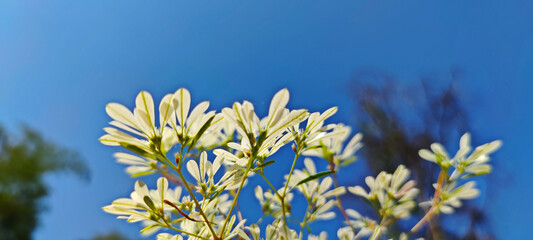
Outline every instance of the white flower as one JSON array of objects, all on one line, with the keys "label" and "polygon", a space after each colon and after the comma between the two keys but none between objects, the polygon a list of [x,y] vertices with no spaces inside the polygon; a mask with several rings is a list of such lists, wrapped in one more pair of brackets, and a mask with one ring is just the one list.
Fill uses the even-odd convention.
[{"label": "white flower", "polygon": [[400,165],[392,175],[385,172],[380,172],[376,178],[369,176],[365,180],[371,192],[367,193],[361,186],[348,187],[348,190],[352,193],[363,197],[372,203],[375,208],[379,209],[379,214],[382,216],[392,216],[396,218],[405,218],[409,217],[411,209],[416,206],[414,199],[419,192],[418,188],[414,188],[415,184],[414,180],[406,182],[411,172],[402,165]]},{"label": "white flower", "polygon": [[136,181],[135,186],[135,190],[131,193],[130,198],[121,198],[116,200],[110,205],[103,207],[104,211],[109,213],[119,215],[118,219],[126,219],[130,222],[134,222],[143,221],[146,227],[140,232],[146,235],[148,235],[155,232],[161,228],[159,221],[164,218],[167,219],[170,217],[170,212],[174,210],[174,208],[164,203],[164,200],[169,200],[179,205],[176,198],[179,198],[179,194],[181,193],[181,188],[177,187],[175,191],[168,189],[168,181],[164,178],[159,178],[157,182],[157,190],[148,190],[147,186],[141,181]]},{"label": "white flower", "polygon": [[157,240],[181,240],[184,238],[180,235],[172,235],[168,233],[161,233],[157,235]]},{"label": "white flower", "polygon": [[344,228],[339,228],[337,231],[337,236],[339,240],[350,240],[354,239],[354,234],[351,228],[349,227],[342,227]]},{"label": "white flower", "polygon": [[295,240],[299,239],[297,232],[294,230],[284,226],[281,219],[275,219],[272,224],[268,225],[266,229],[266,240],[273,240],[282,239],[291,240]]},{"label": "white flower", "polygon": [[[436,207],[438,212],[441,212],[446,214],[450,214],[454,212],[454,208],[458,208],[462,206],[461,200],[476,198],[479,194],[479,190],[475,188],[475,181],[470,181],[458,187],[456,182],[453,182],[444,186],[442,191],[440,195],[440,200]],[[430,200],[425,202],[420,203],[420,206],[425,207],[432,206],[434,200]],[[436,184],[433,186],[436,187]]]},{"label": "white flower", "polygon": [[[304,160],[305,170],[294,170],[293,175],[289,183],[288,182],[289,187],[293,188],[295,187],[307,197],[310,201],[315,202],[319,201],[324,202],[325,198],[331,198],[329,197],[339,196],[345,193],[345,187],[340,187],[330,190],[329,190],[333,182],[331,177],[324,178],[321,182],[317,179],[303,183],[298,186],[296,186],[299,182],[313,175],[317,174],[316,167],[312,159],[310,158],[305,158]],[[289,175],[285,175],[285,179],[287,179]]]},{"label": "white flower", "polygon": [[330,137],[334,134],[338,134],[335,132],[327,132],[335,126],[335,124],[331,124],[324,126],[324,121],[335,114],[337,111],[337,107],[333,107],[322,113],[317,112],[311,113],[307,119],[307,123],[305,129],[299,129],[299,124],[295,124],[293,127],[293,130],[296,136],[296,143],[299,145],[303,145],[302,147],[305,149],[311,148],[315,148],[319,146],[322,139]]},{"label": "white flower", "polygon": [[324,231],[320,233],[321,234],[317,236],[310,234],[309,233],[308,240],[327,240],[327,232]]},{"label": "white flower", "polygon": [[274,96],[271,102],[268,116],[260,120],[254,110],[253,104],[245,100],[242,104],[235,102],[232,109],[228,108],[224,108],[222,112],[225,118],[236,125],[236,130],[242,137],[241,143],[233,144],[231,147],[243,152],[245,155],[264,159],[276,152],[279,148],[292,140],[292,133],[287,137],[287,133],[293,125],[303,121],[307,118],[308,114],[306,110],[294,110],[290,111],[285,108],[289,100],[289,93],[286,89],[282,89]]},{"label": "white flower", "polygon": [[252,238],[249,237],[247,233],[243,230],[242,229],[238,229],[238,233],[240,237],[241,238],[247,240],[261,240],[260,233],[260,229],[258,225],[257,224],[253,224],[244,228],[249,231]]},{"label": "white flower", "polygon": [[223,146],[230,142],[234,140],[234,134],[236,128],[234,124],[227,119],[223,117],[223,113],[218,113],[215,119],[221,119],[214,122],[212,126],[202,135],[198,141],[198,148],[202,150],[208,150],[217,147]]},{"label": "white flower", "polygon": [[[343,194],[346,192],[345,187],[338,187],[330,190],[333,184],[333,181],[331,177],[324,177],[321,181],[317,179],[305,182],[297,186],[301,181],[316,174],[317,174],[315,164],[310,158],[305,158],[304,163],[307,168],[303,171],[297,169],[293,171],[293,175],[288,185],[291,189],[296,188],[301,192],[302,192],[310,204],[314,206],[311,210],[308,216],[308,222],[321,219],[325,220],[330,219],[335,217],[335,213],[331,210],[335,205],[335,200],[327,200]],[[285,179],[289,178],[287,173]]]},{"label": "white flower", "polygon": [[354,155],[356,151],[360,149],[363,145],[361,142],[363,135],[359,133],[353,136],[344,148],[344,143],[347,139],[351,132],[351,128],[347,126],[341,124],[333,125],[331,132],[327,133],[327,136],[320,138],[320,144],[316,146],[311,147],[307,150],[303,152],[303,155],[310,156],[315,156],[323,158],[329,162],[334,163],[336,169],[340,166],[344,166],[349,164],[355,161],[356,157]]},{"label": "white flower", "polygon": [[159,151],[165,154],[176,142],[171,130],[165,126],[172,111],[169,103],[173,97],[170,94],[165,96],[161,102],[159,108],[159,127],[155,127],[155,118],[156,118],[153,99],[149,92],[141,91],[136,98],[136,106],[133,113],[124,106],[117,103],[109,103],[106,107],[106,111],[113,120],[109,123],[116,128],[108,127],[103,129],[108,133],[99,139],[105,145],[117,146],[121,145],[141,155],[154,158],[153,153]]},{"label": "white flower", "polygon": [[[450,178],[453,181],[461,177],[463,178],[490,173],[491,171],[491,166],[487,163],[490,159],[488,155],[494,152],[503,144],[498,140],[476,147],[474,151],[469,155],[471,149],[470,140],[471,138],[469,133],[465,133],[460,140],[460,148],[452,159],[448,154],[442,145],[438,143],[431,144],[431,150],[423,149],[419,151],[420,158],[436,163],[443,168],[447,169],[452,166],[455,168]],[[462,173],[468,173],[465,175]]]},{"label": "white flower", "polygon": [[190,93],[187,89],[181,88],[174,93],[172,100],[172,106],[174,110],[169,119],[169,123],[174,130],[178,138],[178,141],[183,145],[190,145],[190,147],[194,147],[194,146],[204,132],[214,123],[220,120],[220,116],[215,115],[215,111],[206,112],[209,106],[209,101],[204,101],[200,103],[189,113],[191,101]]},{"label": "white flower", "polygon": [[[278,218],[282,217],[283,215],[282,205],[280,200],[277,195],[269,190],[267,192],[263,192],[263,189],[258,185],[255,189],[255,196],[259,201],[263,212],[268,215],[272,215],[273,217]],[[284,213],[289,214],[290,212],[290,202],[293,198],[293,193],[287,193],[284,199],[286,208]],[[283,189],[278,190],[278,194],[282,194]]]},{"label": "white flower", "polygon": [[[350,226],[358,230],[357,237],[370,236],[378,224],[373,220],[369,218],[363,216],[355,210],[351,209],[346,209],[346,213],[351,219],[347,224],[352,225]],[[347,235],[351,237],[347,239],[352,239],[354,238],[352,229],[350,227],[346,227],[341,230],[340,228],[338,232],[339,239],[346,239]]]},{"label": "white flower", "polygon": [[208,161],[206,152],[201,152],[199,161],[200,165],[194,160],[189,160],[186,167],[191,176],[196,180],[197,184],[197,190],[202,193],[206,193],[209,195],[214,192],[218,190],[216,186],[225,184],[221,183],[214,184],[214,177],[222,165],[223,157],[218,157],[212,162]]}]

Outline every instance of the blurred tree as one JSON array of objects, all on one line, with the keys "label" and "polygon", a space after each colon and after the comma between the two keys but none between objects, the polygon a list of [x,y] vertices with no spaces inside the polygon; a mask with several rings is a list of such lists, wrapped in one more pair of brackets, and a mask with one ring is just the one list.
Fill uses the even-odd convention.
[{"label": "blurred tree", "polygon": [[[447,145],[450,138],[455,141],[469,129],[467,114],[461,103],[455,82],[462,74],[462,70],[452,70],[442,79],[442,75],[429,75],[422,78],[420,87],[403,88],[395,84],[394,77],[379,71],[359,71],[355,76],[353,82],[353,97],[356,102],[356,112],[357,124],[364,135],[363,141],[365,145],[362,151],[363,157],[374,175],[382,171],[393,172],[400,163],[411,169],[421,191],[420,202],[431,198],[434,190],[431,184],[435,182],[439,170],[437,166],[421,159],[418,154],[419,149],[428,148],[431,143],[438,142]],[[466,203],[462,210],[451,217],[462,214],[461,219],[467,219],[460,223],[469,227],[466,234],[460,235],[451,229],[444,229],[438,222],[440,218],[434,218],[430,223],[425,238],[430,239],[493,239],[492,235],[487,231],[485,217],[482,211],[470,204]],[[408,227],[395,226],[391,232],[409,231]],[[435,87],[436,83],[447,82],[446,86]],[[425,213],[419,208],[418,213],[421,217]]]},{"label": "blurred tree", "polygon": [[127,240],[127,238],[121,235],[119,232],[113,231],[113,232],[106,234],[99,234],[95,236],[92,240]]},{"label": "blurred tree", "polygon": [[40,199],[48,195],[48,189],[43,180],[43,176],[48,173],[63,172],[73,172],[84,179],[89,180],[89,172],[87,167],[78,154],[72,151],[64,149],[46,141],[36,132],[26,127],[23,128],[23,135],[21,139],[16,141],[0,126],[0,238],[4,240],[27,240],[32,239],[32,232],[38,225],[38,214],[46,209]]}]

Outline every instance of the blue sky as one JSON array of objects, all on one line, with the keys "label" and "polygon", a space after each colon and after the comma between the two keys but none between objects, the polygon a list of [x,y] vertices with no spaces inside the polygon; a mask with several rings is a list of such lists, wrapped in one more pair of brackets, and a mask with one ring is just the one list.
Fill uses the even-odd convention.
[{"label": "blue sky", "polygon": [[350,79],[359,68],[375,68],[390,72],[407,84],[415,82],[421,74],[432,72],[446,72],[452,67],[460,67],[468,73],[460,85],[470,112],[475,144],[498,138],[504,139],[504,146],[495,157],[495,171],[501,172],[486,191],[491,200],[484,203],[498,237],[508,239],[518,239],[533,210],[525,200],[533,198],[529,169],[533,167],[528,155],[528,144],[532,135],[533,45],[533,1],[377,1],[327,1],[198,1],[194,3],[171,1],[0,1],[0,123],[16,133],[20,123],[29,124],[55,143],[78,150],[87,160],[92,172],[92,181],[88,184],[70,175],[48,176],[47,181],[52,190],[47,202],[51,209],[41,216],[42,224],[35,236],[36,240],[56,239],[61,240],[86,239],[98,232],[118,229],[132,237],[137,236],[138,226],[119,221],[101,211],[99,207],[130,193],[134,181],[125,175],[111,155],[116,149],[103,146],[97,141],[109,119],[104,112],[105,104],[112,101],[132,106],[136,94],[141,90],[149,90],[157,100],[180,87],[186,87],[192,92],[193,101],[210,100],[212,109],[218,109],[244,99],[252,100],[260,112],[265,112],[270,98],[278,89],[286,87],[291,91],[291,107],[303,107],[315,111],[338,105],[340,110],[334,120],[353,125],[353,105],[347,88]]}]

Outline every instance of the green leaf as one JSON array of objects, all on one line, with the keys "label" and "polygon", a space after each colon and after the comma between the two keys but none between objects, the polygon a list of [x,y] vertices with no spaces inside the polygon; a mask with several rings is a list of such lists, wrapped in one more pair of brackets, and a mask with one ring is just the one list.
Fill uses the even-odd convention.
[{"label": "green leaf", "polygon": [[149,170],[147,171],[139,172],[131,175],[132,179],[133,178],[149,175],[155,173],[155,170]]},{"label": "green leaf", "polygon": [[478,171],[480,172],[470,173],[462,176],[461,179],[465,179],[473,177],[483,175],[488,174],[492,171]]},{"label": "green leaf", "polygon": [[154,211],[158,211],[157,210],[153,202],[149,196],[144,196],[143,201],[144,199],[144,201],[147,205],[148,207]]},{"label": "green leaf", "polygon": [[224,186],[224,187],[216,192],[210,197],[209,202],[210,202],[215,199],[225,190],[226,186]]},{"label": "green leaf", "polygon": [[154,158],[153,154],[150,153],[135,145],[127,143],[128,142],[119,142],[120,145],[126,149],[141,156],[149,158],[154,159]]},{"label": "green leaf", "polygon": [[265,162],[261,164],[258,166],[257,165],[257,169],[262,168],[263,168],[272,164],[276,162],[274,160],[270,160],[270,161]]},{"label": "green leaf", "polygon": [[260,134],[254,146],[253,145],[253,150],[251,150],[257,152],[265,140],[266,140],[267,136],[267,131],[260,131]]},{"label": "green leaf", "polygon": [[151,229],[158,226],[159,225],[150,225],[146,227],[141,230],[140,233],[142,233]]},{"label": "green leaf", "polygon": [[308,177],[302,180],[295,185],[298,186],[304,183],[306,183],[313,180],[324,177],[333,173],[335,173],[335,171],[324,171]]},{"label": "green leaf", "polygon": [[353,156],[355,157],[352,157],[344,161],[339,165],[342,167],[344,167],[356,161],[357,159],[357,157]]},{"label": "green leaf", "polygon": [[196,143],[206,130],[210,127],[212,122],[215,117],[215,115],[214,115],[210,117],[206,122],[200,129],[196,135],[195,134],[194,138],[189,146],[192,147],[193,147],[197,144]]}]

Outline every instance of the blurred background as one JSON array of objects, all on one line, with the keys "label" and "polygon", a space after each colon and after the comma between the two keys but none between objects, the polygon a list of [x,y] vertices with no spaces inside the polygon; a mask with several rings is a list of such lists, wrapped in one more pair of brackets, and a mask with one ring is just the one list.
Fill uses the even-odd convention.
[{"label": "blurred background", "polygon": [[[260,114],[266,115],[271,97],[277,90],[287,87],[291,93],[290,107],[320,111],[339,105],[339,111],[329,122],[342,122],[353,127],[353,134],[363,131],[365,146],[357,155],[361,159],[339,173],[341,184],[350,186],[362,183],[364,177],[385,170],[390,171],[401,163],[410,166],[426,197],[436,170],[418,158],[417,150],[437,141],[456,152],[460,135],[467,131],[472,133],[473,146],[501,138],[505,144],[491,159],[495,172],[478,180],[483,195],[467,203],[458,214],[442,217],[425,233],[428,238],[449,239],[525,239],[533,210],[528,200],[533,198],[530,174],[533,165],[528,153],[533,121],[533,1],[454,1],[432,2],[410,1],[276,1],[256,2],[228,1],[190,3],[171,1],[148,2],[116,1],[57,1],[52,2],[32,1],[0,1],[0,239],[110,240],[139,239],[140,225],[128,223],[102,211],[101,207],[132,192],[134,182],[111,155],[121,149],[104,146],[97,141],[110,119],[104,111],[107,102],[119,102],[132,109],[137,92],[147,89],[158,102],[167,93],[186,86],[191,92],[194,104],[209,99],[212,109],[220,109],[236,101],[251,100]],[[244,192],[241,204],[259,208],[252,191]],[[365,209],[360,199],[347,195],[342,201],[349,207]],[[343,223],[340,219],[328,223],[328,235],[335,240],[335,229]],[[254,223],[260,216],[260,212],[244,216]],[[276,178],[276,172],[267,170],[266,175]],[[279,167],[290,169],[289,162]],[[283,184],[280,176],[275,184]]]}]

